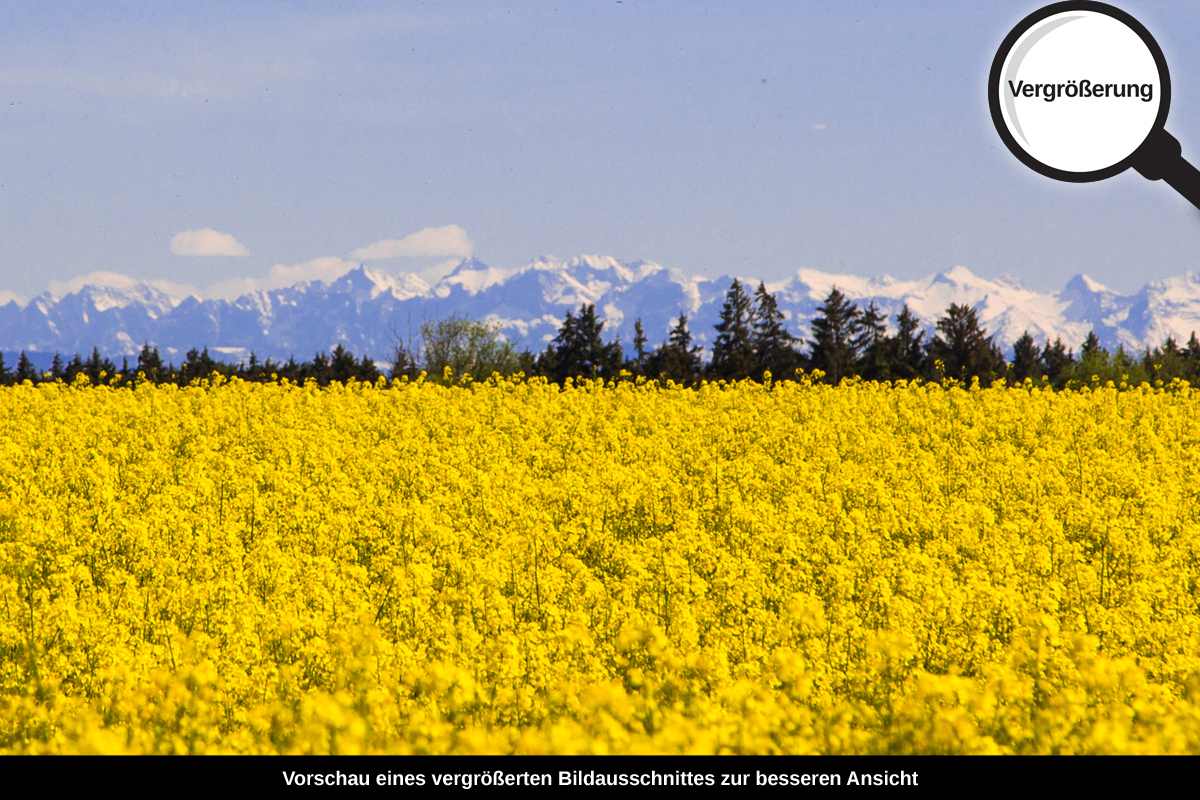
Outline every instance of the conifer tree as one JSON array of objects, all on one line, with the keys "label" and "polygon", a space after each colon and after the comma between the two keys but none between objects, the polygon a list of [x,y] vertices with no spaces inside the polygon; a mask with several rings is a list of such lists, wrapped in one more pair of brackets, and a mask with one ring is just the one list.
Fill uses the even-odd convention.
[{"label": "conifer tree", "polygon": [[635,322],[634,330],[635,334],[633,342],[635,350],[635,359],[629,365],[631,372],[636,375],[646,375],[646,368],[647,354],[646,349],[647,339],[645,335],[642,321],[639,317]]},{"label": "conifer tree", "polygon": [[836,385],[843,378],[852,375],[860,354],[856,346],[861,331],[860,310],[837,289],[833,288],[823,304],[819,307],[811,325],[813,339],[809,361],[812,368],[823,370],[826,382]]},{"label": "conifer tree", "polygon": [[185,360],[180,369],[179,380],[180,385],[187,385],[193,380],[210,378],[214,371],[219,371],[219,363],[210,356],[206,347],[201,351],[197,351],[194,347],[185,354]]},{"label": "conifer tree", "polygon": [[[164,367],[157,346],[151,348],[147,342],[139,353],[137,371],[144,374],[147,379],[154,383],[158,383],[166,377]],[[77,354],[76,360],[80,359]],[[69,380],[74,377],[70,376]]]},{"label": "conifer tree", "polygon": [[691,345],[692,339],[688,327],[686,314],[682,313],[667,340],[647,358],[646,370],[648,375],[663,380],[670,380],[686,385],[692,384],[699,380],[702,372],[701,347]]},{"label": "conifer tree", "polygon": [[860,354],[857,372],[864,380],[885,380],[891,377],[891,343],[887,335],[886,318],[872,301],[866,310],[860,312],[860,332],[855,341],[855,347]]},{"label": "conifer tree", "polygon": [[68,383],[73,383],[76,377],[85,371],[83,360],[79,354],[75,353],[71,361],[66,365],[65,372],[65,381]]},{"label": "conifer tree", "polygon": [[1017,381],[1023,381],[1027,378],[1036,380],[1041,378],[1043,373],[1043,365],[1041,360],[1042,352],[1027,329],[1014,344],[1014,355],[1012,365],[1012,376]]},{"label": "conifer tree", "polygon": [[353,377],[357,377],[358,365],[352,354],[340,343],[332,350],[329,368],[329,379],[343,383],[348,381]]},{"label": "conifer tree", "polygon": [[16,382],[20,383],[26,380],[33,382],[37,381],[38,377],[37,370],[22,349],[19,355],[14,376]]},{"label": "conifer tree", "polygon": [[930,368],[938,361],[942,362],[945,376],[968,382],[977,376],[982,381],[994,376],[1002,375],[1005,370],[1005,361],[1000,348],[981,326],[974,309],[965,305],[951,304],[945,316],[939,319],[936,325],[937,332],[927,348],[927,357]]},{"label": "conifer tree", "polygon": [[93,384],[98,384],[115,373],[115,366],[108,358],[103,358],[96,347],[93,347],[92,353],[87,361],[83,364],[83,371],[89,378]]},{"label": "conifer tree", "polygon": [[924,362],[924,345],[923,341],[925,334],[920,321],[905,303],[897,317],[897,334],[889,339],[888,348],[887,377],[893,380],[914,380],[921,375]]},{"label": "conifer tree", "polygon": [[767,291],[761,282],[755,293],[755,305],[752,328],[752,343],[756,365],[752,377],[761,378],[764,371],[770,371],[775,380],[791,379],[801,364],[800,355],[797,351],[798,339],[786,330],[784,314],[779,310],[775,296]]},{"label": "conifer tree", "polygon": [[539,356],[535,365],[536,371],[554,382],[562,384],[568,377],[613,379],[618,376],[623,364],[623,355],[619,342],[605,344],[601,337],[604,324],[596,318],[594,304],[583,304],[577,318],[569,310],[557,335],[544,352]]},{"label": "conifer tree", "polygon": [[1060,337],[1057,337],[1053,345],[1048,344],[1043,348],[1041,356],[1041,365],[1046,378],[1059,387],[1075,363],[1074,352],[1068,350]]},{"label": "conifer tree", "polygon": [[720,320],[715,327],[717,334],[713,346],[712,360],[709,366],[709,375],[716,379],[736,380],[748,377],[755,366],[755,353],[752,338],[752,327],[755,321],[752,300],[736,277],[726,295],[720,314]]},{"label": "conifer tree", "polygon": [[52,380],[57,380],[65,378],[65,370],[63,361],[61,355],[57,352],[55,352],[51,364],[50,375]]},{"label": "conifer tree", "polygon": [[1194,385],[1200,378],[1200,342],[1195,331],[1193,331],[1186,346],[1180,350],[1180,357],[1184,366],[1184,378],[1188,380]]}]

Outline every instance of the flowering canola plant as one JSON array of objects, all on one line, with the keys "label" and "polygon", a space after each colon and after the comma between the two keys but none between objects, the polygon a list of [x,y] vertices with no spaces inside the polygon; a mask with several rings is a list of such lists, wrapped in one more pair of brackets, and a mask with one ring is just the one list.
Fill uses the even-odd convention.
[{"label": "flowering canola plant", "polygon": [[1184,385],[1054,392],[1034,387],[799,382],[706,384],[695,390],[634,382],[549,385],[540,380],[336,385],[255,384],[215,379],[184,388],[143,384],[134,389],[48,383],[0,388],[0,751],[31,753],[1200,753],[1200,393]]}]

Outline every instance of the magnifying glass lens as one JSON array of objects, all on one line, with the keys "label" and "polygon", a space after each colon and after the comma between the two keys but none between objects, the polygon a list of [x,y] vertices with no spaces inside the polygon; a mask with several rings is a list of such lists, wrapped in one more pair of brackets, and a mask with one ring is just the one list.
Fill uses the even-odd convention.
[{"label": "magnifying glass lens", "polygon": [[998,128],[1012,152],[1036,170],[1061,180],[1088,181],[1108,177],[1128,167],[1130,158],[1164,120],[1169,103],[1169,80],[1161,52],[1145,30],[1133,20],[1128,23],[1114,14],[1080,7],[1101,5],[1092,3],[1065,3],[1047,8],[1075,7],[1022,22],[1007,38],[993,67],[991,93]]}]

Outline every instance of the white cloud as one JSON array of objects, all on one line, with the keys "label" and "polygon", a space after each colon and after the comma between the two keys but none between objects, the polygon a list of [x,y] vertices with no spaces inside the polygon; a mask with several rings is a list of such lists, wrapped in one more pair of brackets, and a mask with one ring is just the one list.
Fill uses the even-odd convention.
[{"label": "white cloud", "polygon": [[289,287],[301,282],[320,281],[331,283],[360,265],[356,262],[347,261],[336,257],[321,257],[293,265],[275,264],[270,268],[265,278],[237,278],[210,285],[199,294],[205,298],[233,300],[257,291],[269,290]]},{"label": "white cloud", "polygon": [[237,278],[210,285],[199,295],[204,299],[222,299],[232,301],[265,287],[260,285],[260,281],[253,278]]},{"label": "white cloud", "polygon": [[249,251],[231,235],[208,228],[180,232],[171,239],[170,248],[172,253],[179,255],[206,256],[241,256],[248,255]]},{"label": "white cloud", "polygon": [[20,306],[24,306],[26,302],[25,298],[10,291],[5,290],[0,292],[0,306],[4,306],[11,302],[15,302]]},{"label": "white cloud", "polygon": [[304,281],[318,280],[330,283],[358,266],[358,263],[344,260],[336,257],[320,257],[309,261],[294,265],[275,264],[270,268],[267,279],[261,282],[260,289],[282,288]]},{"label": "white cloud", "polygon": [[456,256],[468,258],[472,255],[474,243],[468,238],[465,230],[457,225],[448,225],[435,228],[426,228],[400,239],[383,240],[356,250],[349,257],[358,261],[401,257]]},{"label": "white cloud", "polygon": [[418,277],[430,285],[436,284],[443,278],[451,274],[461,262],[459,259],[450,259],[439,262],[430,268],[418,273]]},{"label": "white cloud", "polygon": [[824,130],[828,128],[827,124],[822,123],[818,123],[811,126],[814,131]]}]

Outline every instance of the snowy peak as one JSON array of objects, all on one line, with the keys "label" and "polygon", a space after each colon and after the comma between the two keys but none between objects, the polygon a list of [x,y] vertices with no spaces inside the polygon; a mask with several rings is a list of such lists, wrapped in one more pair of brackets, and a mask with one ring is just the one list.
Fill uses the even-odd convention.
[{"label": "snowy peak", "polygon": [[[202,299],[185,287],[99,272],[52,288],[23,307],[13,302],[0,306],[0,349],[44,354],[86,352],[95,346],[110,356],[134,355],[145,342],[153,344],[177,362],[190,347],[203,347],[235,357],[310,358],[341,343],[353,352],[387,360],[399,334],[417,330],[423,321],[455,314],[494,323],[520,346],[540,351],[552,339],[566,312],[593,303],[605,323],[604,334],[630,344],[639,318],[652,346],[664,341],[680,314],[686,314],[695,342],[710,347],[723,299],[734,277],[726,275],[713,280],[648,261],[622,261],[609,256],[584,255],[565,260],[545,255],[517,268],[496,268],[472,258],[439,267],[437,273],[393,274],[363,264],[328,283],[319,281],[247,293],[234,300]],[[1200,325],[1200,277],[1192,273],[1151,283],[1134,295],[1121,295],[1082,274],[1074,277],[1058,292],[1037,292],[1012,277],[984,279],[962,265],[915,280],[835,274],[802,268],[785,280],[768,283],[793,334],[806,338],[817,310],[835,286],[861,308],[873,302],[892,324],[905,303],[930,329],[953,302],[975,308],[983,325],[1007,348],[1027,330],[1041,343],[1060,338],[1075,349],[1093,329],[1106,347],[1157,347],[1168,335],[1183,343]],[[758,278],[738,276],[750,293],[757,288]]]}]

